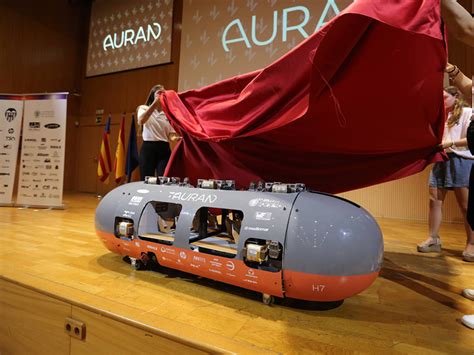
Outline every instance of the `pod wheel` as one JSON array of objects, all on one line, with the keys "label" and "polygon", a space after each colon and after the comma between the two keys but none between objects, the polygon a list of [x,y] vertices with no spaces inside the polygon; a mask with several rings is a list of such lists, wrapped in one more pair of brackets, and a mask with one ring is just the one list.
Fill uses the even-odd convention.
[{"label": "pod wheel", "polygon": [[130,262],[133,269],[138,270],[143,270],[147,269],[148,259],[149,258],[144,258],[142,257],[141,259],[135,258],[130,257]]},{"label": "pod wheel", "polygon": [[133,268],[136,270],[144,270],[146,269],[146,265],[142,260],[138,259],[136,259],[134,263],[132,263]]},{"label": "pod wheel", "polygon": [[274,298],[274,297],[268,294],[263,293],[262,296],[262,302],[266,305],[270,305],[274,304],[275,299]]},{"label": "pod wheel", "polygon": [[147,254],[148,258],[149,258],[149,262],[153,265],[159,266],[159,263],[157,258],[155,254],[150,252],[150,253]]}]

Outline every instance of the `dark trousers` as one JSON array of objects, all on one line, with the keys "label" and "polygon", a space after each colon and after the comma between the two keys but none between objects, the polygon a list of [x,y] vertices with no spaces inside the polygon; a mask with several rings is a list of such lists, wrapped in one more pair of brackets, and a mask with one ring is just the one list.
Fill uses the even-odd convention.
[{"label": "dark trousers", "polygon": [[165,170],[169,159],[171,154],[171,151],[168,142],[160,141],[143,141],[140,152],[140,166],[141,180],[144,180],[146,176],[163,176]]}]

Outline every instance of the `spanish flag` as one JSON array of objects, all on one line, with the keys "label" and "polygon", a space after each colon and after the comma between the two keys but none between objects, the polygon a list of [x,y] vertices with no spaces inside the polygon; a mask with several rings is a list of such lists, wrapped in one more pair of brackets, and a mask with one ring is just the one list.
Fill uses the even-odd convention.
[{"label": "spanish flag", "polygon": [[116,183],[120,183],[125,174],[126,161],[125,158],[126,151],[125,150],[125,131],[124,127],[125,123],[125,116],[123,116],[121,120],[120,128],[117,145],[114,164],[115,178]]},{"label": "spanish flag", "polygon": [[109,143],[110,129],[111,118],[109,114],[104,131],[99,155],[97,173],[100,180],[104,182],[108,183],[108,178],[111,171],[111,159]]}]

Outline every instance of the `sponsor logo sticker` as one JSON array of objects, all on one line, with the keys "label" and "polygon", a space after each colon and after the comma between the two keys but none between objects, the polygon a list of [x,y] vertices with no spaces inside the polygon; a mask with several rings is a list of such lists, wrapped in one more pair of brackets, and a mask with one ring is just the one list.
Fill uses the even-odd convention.
[{"label": "sponsor logo sticker", "polygon": [[16,117],[17,116],[17,112],[16,109],[12,108],[8,108],[5,112],[5,117],[7,121],[7,122],[11,123]]},{"label": "sponsor logo sticker", "polygon": [[143,197],[141,196],[133,196],[129,202],[129,205],[138,206],[141,202],[143,199]]},{"label": "sponsor logo sticker", "polygon": [[56,129],[60,127],[60,124],[54,123],[47,123],[49,124],[45,124],[44,127],[50,129]]}]

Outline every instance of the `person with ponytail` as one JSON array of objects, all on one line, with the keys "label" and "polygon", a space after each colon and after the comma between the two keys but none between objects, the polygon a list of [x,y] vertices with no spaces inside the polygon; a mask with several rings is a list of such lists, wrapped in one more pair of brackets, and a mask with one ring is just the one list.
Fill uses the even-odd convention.
[{"label": "person with ponytail", "polygon": [[448,191],[453,190],[463,216],[467,238],[466,247],[463,253],[463,260],[468,261],[474,261],[474,234],[467,220],[467,213],[469,189],[469,176],[474,161],[474,157],[466,146],[458,146],[454,143],[465,139],[473,110],[468,107],[461,93],[458,88],[451,86],[444,90],[444,98],[447,115],[443,137],[442,149],[444,148],[449,158],[446,162],[435,163],[430,175],[429,186],[430,197],[429,210],[429,238],[417,246],[417,250],[422,253],[441,252],[441,240],[439,234],[439,230],[442,218],[442,206]]},{"label": "person with ponytail", "polygon": [[142,128],[142,133],[143,141],[140,152],[140,167],[141,179],[144,180],[146,176],[162,176],[164,172],[171,154],[170,143],[172,144],[179,138],[163,112],[159,96],[166,89],[161,85],[156,85],[152,87],[145,105],[140,105],[137,109],[137,119],[138,123]]}]

